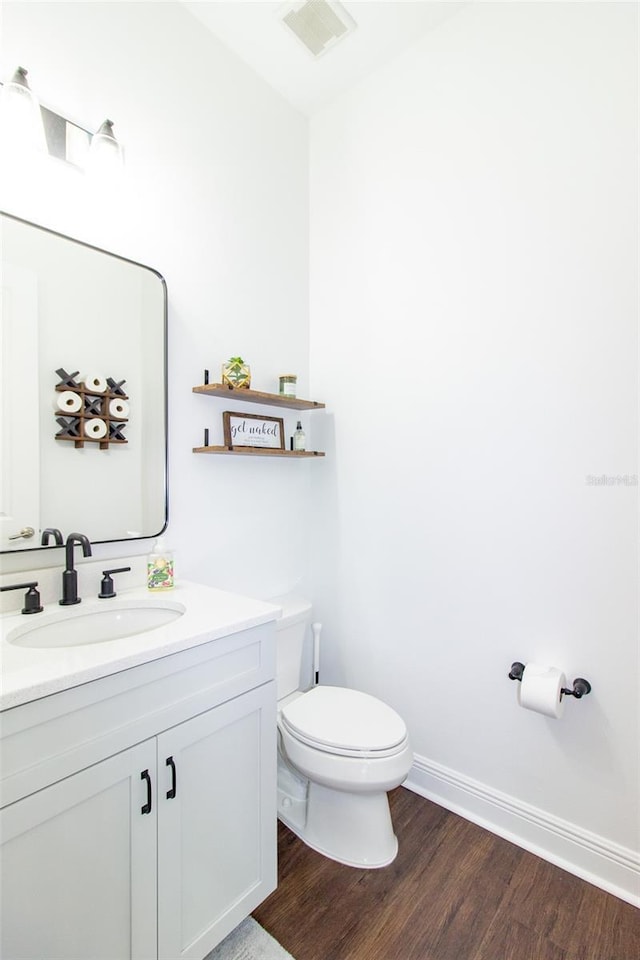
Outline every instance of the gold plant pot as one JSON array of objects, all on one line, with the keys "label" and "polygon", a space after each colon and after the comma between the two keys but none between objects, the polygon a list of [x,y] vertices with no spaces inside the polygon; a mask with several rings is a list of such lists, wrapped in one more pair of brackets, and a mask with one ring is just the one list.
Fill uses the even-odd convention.
[{"label": "gold plant pot", "polygon": [[232,361],[222,364],[222,383],[233,388],[249,388],[251,383],[251,377],[250,366],[244,362]]}]

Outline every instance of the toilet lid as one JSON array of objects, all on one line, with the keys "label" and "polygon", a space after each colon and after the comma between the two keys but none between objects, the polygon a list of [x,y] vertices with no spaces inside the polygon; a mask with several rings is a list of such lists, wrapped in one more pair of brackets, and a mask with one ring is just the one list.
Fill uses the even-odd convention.
[{"label": "toilet lid", "polygon": [[318,748],[336,752],[346,750],[359,752],[386,751],[399,746],[405,741],[407,733],[404,721],[391,707],[370,695],[347,688],[324,686],[317,686],[282,708],[281,721],[286,729],[295,737]]}]

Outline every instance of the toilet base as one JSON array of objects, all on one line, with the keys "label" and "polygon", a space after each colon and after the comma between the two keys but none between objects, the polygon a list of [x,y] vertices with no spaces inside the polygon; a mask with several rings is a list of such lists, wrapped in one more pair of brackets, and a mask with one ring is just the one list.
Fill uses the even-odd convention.
[{"label": "toilet base", "polygon": [[278,816],[285,825],[312,849],[344,865],[359,868],[382,868],[393,862],[398,852],[398,842],[393,830],[387,793],[351,794],[308,781],[308,792],[305,800],[302,796],[292,797],[280,789],[278,799]]}]

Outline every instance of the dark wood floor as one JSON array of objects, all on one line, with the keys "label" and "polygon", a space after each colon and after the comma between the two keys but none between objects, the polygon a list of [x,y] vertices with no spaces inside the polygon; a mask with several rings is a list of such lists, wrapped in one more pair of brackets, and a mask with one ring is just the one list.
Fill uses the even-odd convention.
[{"label": "dark wood floor", "polygon": [[361,870],[342,866],[310,850],[286,828],[279,824],[279,887],[253,915],[297,960],[640,960],[640,911],[626,903],[401,787],[391,794],[392,817],[401,848],[394,864],[381,870]]}]

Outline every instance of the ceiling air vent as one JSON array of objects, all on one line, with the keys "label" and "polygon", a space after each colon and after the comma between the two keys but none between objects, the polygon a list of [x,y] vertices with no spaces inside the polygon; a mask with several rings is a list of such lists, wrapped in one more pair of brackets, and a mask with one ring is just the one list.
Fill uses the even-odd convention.
[{"label": "ceiling air vent", "polygon": [[288,3],[280,13],[280,17],[285,26],[289,28],[297,38],[315,58],[319,57],[340,40],[355,29],[356,23],[340,3],[330,0],[303,0],[303,2]]}]

